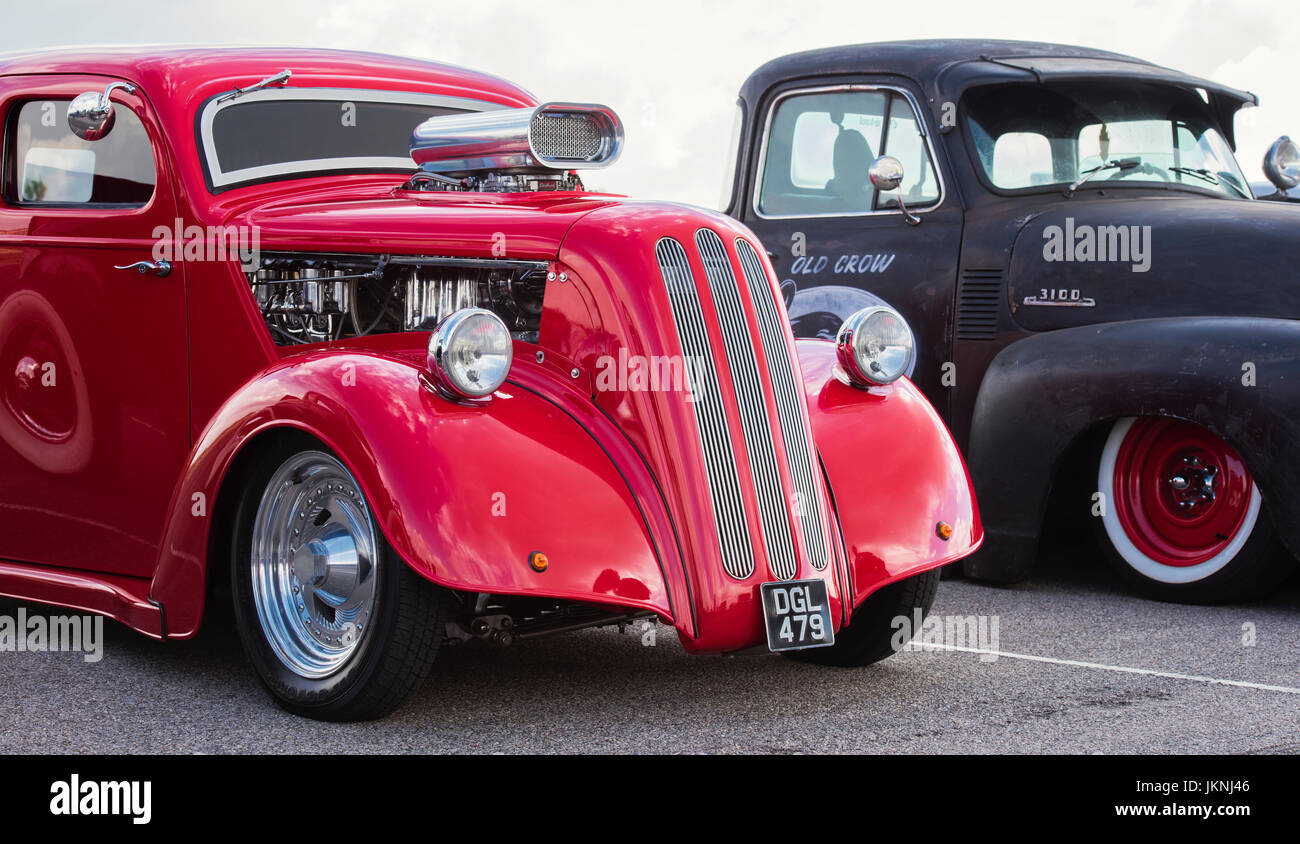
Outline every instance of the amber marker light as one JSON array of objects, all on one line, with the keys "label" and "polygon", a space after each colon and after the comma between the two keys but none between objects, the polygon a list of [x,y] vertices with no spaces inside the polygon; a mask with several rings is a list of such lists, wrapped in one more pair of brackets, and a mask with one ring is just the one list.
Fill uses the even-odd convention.
[{"label": "amber marker light", "polygon": [[546,571],[549,565],[549,560],[546,554],[539,551],[534,551],[529,554],[528,561],[531,568],[536,572],[540,573]]},{"label": "amber marker light", "polygon": [[949,540],[953,534],[953,528],[948,522],[941,521],[937,524],[936,533],[939,538],[945,541]]}]

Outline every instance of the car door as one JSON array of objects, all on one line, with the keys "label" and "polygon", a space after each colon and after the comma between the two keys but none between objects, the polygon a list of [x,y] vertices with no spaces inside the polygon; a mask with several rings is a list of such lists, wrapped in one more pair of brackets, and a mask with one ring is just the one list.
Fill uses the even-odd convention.
[{"label": "car door", "polygon": [[[942,412],[946,406],[945,364],[950,360],[950,334],[962,221],[961,204],[951,195],[924,117],[911,90],[896,84],[848,82],[842,84],[790,85],[768,97],[755,125],[761,127],[747,180],[748,194],[738,205],[742,218],[764,242],[783,286],[796,336],[832,338],[847,315],[881,299],[902,312],[917,338],[917,364],[912,378]],[[885,193],[874,190],[867,173],[875,157],[885,153],[901,160],[906,177],[898,190]],[[898,195],[919,222],[910,225],[898,208]]]},{"label": "car door", "polygon": [[174,229],[177,207],[161,134],[142,91],[118,88],[110,93],[116,116],[111,130],[97,141],[81,140],[67,126],[68,103],[83,91],[104,91],[111,79],[89,75],[0,78],[0,106],[5,128],[3,201],[0,205],[0,558],[26,563],[142,577],[152,573],[171,493],[190,445],[184,272],[179,264],[166,276],[128,268],[152,258],[155,227]]}]

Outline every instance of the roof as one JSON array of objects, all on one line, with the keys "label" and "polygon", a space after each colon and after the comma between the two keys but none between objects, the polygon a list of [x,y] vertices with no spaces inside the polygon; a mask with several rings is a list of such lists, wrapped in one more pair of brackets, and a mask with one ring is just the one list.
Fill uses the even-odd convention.
[{"label": "roof", "polygon": [[832,47],[792,54],[769,61],[753,72],[741,88],[741,97],[753,105],[774,85],[787,79],[855,74],[891,74],[912,78],[934,102],[956,101],[965,90],[976,85],[1003,82],[1045,82],[1072,79],[1116,78],[1137,79],[1205,89],[1229,114],[1247,103],[1254,105],[1259,102],[1253,94],[1118,53],[1075,46],[1048,43],[973,39],[951,39],[886,42]]},{"label": "roof", "polygon": [[139,83],[156,98],[166,99],[189,90],[198,82],[220,79],[236,80],[245,86],[288,67],[296,77],[415,78],[432,85],[463,89],[467,96],[514,101],[535,101],[526,90],[496,76],[437,62],[367,52],[296,47],[249,47],[134,45],[66,48],[16,53],[0,53],[0,75],[27,74],[99,74],[118,77]]},{"label": "roof", "polygon": [[125,47],[90,47],[0,55],[0,77],[15,75],[65,75],[65,87],[74,89],[84,84],[101,89],[107,78],[138,84],[173,147],[174,172],[193,198],[203,197],[201,216],[210,212],[215,220],[227,212],[208,206],[217,203],[207,186],[198,138],[197,115],[208,100],[239,87],[246,87],[288,68],[292,74],[284,89],[339,88],[422,94],[474,100],[509,108],[535,106],[538,100],[525,89],[494,76],[446,64],[366,52],[288,47],[205,47],[133,46]]}]

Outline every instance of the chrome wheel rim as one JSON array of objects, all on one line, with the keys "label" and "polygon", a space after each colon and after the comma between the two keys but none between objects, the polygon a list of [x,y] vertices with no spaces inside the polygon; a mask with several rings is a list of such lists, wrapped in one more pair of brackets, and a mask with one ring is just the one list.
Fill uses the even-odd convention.
[{"label": "chrome wheel rim", "polygon": [[289,459],[273,475],[263,495],[253,525],[251,574],[253,597],[261,628],[269,645],[286,667],[303,678],[319,679],[337,672],[358,651],[370,627],[379,573],[376,566],[376,534],[370,512],[353,477],[337,459],[323,452],[306,450]]}]

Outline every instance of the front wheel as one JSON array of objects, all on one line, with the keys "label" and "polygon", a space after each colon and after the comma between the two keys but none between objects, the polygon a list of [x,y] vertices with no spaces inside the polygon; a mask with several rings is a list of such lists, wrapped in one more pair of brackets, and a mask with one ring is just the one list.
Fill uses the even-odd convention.
[{"label": "front wheel", "polygon": [[839,629],[833,646],[785,652],[788,657],[803,662],[842,667],[865,666],[884,659],[895,653],[900,629],[899,619],[906,619],[903,629],[911,628],[916,618],[926,617],[934,601],[941,575],[937,568],[885,586],[870,595],[854,612],[848,625]]},{"label": "front wheel", "polygon": [[1097,533],[1106,555],[1120,576],[1145,595],[1161,600],[1186,603],[1224,603],[1255,597],[1280,584],[1292,565],[1278,544],[1259,489],[1236,451],[1207,430],[1189,422],[1161,417],[1139,417],[1118,420],[1109,433],[1098,462],[1099,522]]},{"label": "front wheel", "polygon": [[340,461],[317,444],[304,440],[268,456],[245,489],[236,515],[231,570],[237,626],[245,649],[261,681],[282,708],[307,717],[336,721],[368,720],[388,714],[428,675],[440,640],[443,591],[414,573],[401,561],[377,528],[360,486]]}]

